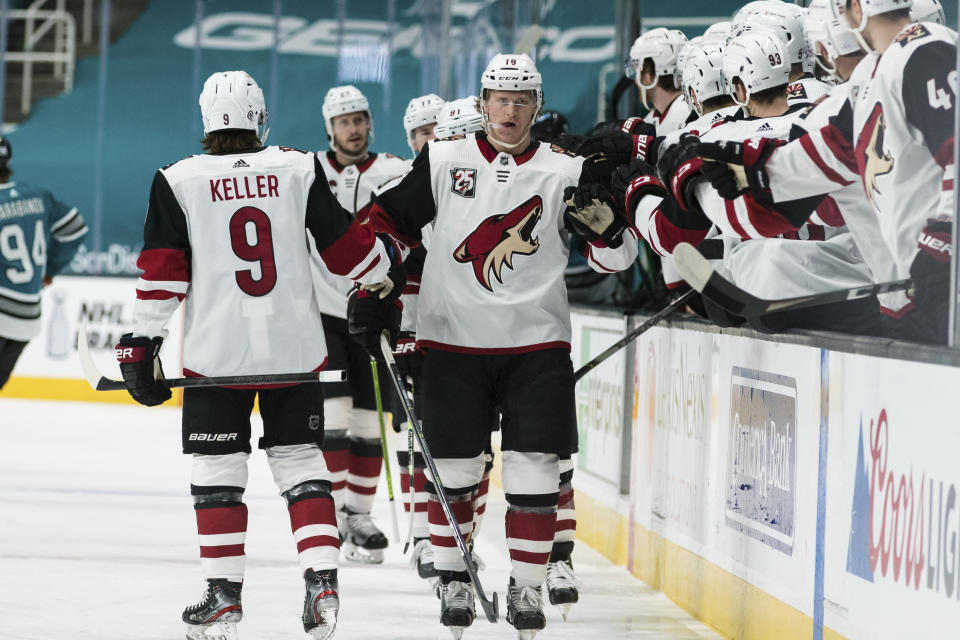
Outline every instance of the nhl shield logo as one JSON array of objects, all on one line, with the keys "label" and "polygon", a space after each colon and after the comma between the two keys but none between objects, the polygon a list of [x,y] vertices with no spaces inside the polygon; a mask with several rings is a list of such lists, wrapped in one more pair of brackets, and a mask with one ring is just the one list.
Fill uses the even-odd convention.
[{"label": "nhl shield logo", "polygon": [[455,168],[451,170],[452,185],[451,188],[452,192],[466,198],[474,198],[476,186],[476,169],[462,168]]},{"label": "nhl shield logo", "polygon": [[312,431],[316,431],[320,429],[321,423],[320,415],[315,414],[308,417],[308,428]]}]

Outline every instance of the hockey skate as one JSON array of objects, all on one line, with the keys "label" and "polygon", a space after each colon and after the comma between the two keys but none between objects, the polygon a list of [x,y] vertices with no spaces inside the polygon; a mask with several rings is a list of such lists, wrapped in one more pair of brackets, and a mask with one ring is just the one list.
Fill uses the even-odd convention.
[{"label": "hockey skate", "polygon": [[441,623],[450,630],[455,640],[460,640],[466,627],[471,625],[475,617],[475,607],[473,587],[471,583],[454,580],[439,586],[441,603]]},{"label": "hockey skate", "polygon": [[543,629],[546,624],[540,587],[525,586],[521,587],[517,586],[512,577],[508,586],[507,601],[507,620],[518,632],[518,640],[532,640],[537,632]]},{"label": "hockey skate", "polygon": [[344,558],[350,561],[367,564],[382,564],[384,557],[384,550],[388,545],[388,541],[383,532],[375,526],[369,513],[356,513],[344,508],[338,514],[338,524],[342,545],[342,551]]},{"label": "hockey skate", "polygon": [[414,540],[414,547],[410,559],[410,567],[416,569],[419,577],[428,580],[437,579],[438,573],[434,565],[434,553],[429,538],[419,538]]},{"label": "hockey skate", "polygon": [[339,603],[337,573],[336,569],[316,571],[308,569],[304,575],[306,593],[302,618],[304,629],[314,640],[326,640],[332,637],[336,627]]},{"label": "hockey skate", "polygon": [[242,620],[241,582],[232,582],[225,579],[208,579],[204,598],[199,602],[186,608],[183,612],[182,619],[187,625],[186,636],[187,640],[238,640],[237,624]]},{"label": "hockey skate", "polygon": [[578,602],[579,596],[579,590],[583,584],[575,577],[571,560],[562,560],[560,561],[550,562],[547,566],[546,584],[550,603],[559,607],[564,621],[566,621],[570,609],[574,603]]}]

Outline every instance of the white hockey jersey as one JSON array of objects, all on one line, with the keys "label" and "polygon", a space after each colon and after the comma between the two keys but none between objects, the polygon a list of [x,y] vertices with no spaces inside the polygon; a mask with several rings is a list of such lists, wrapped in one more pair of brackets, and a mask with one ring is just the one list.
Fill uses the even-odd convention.
[{"label": "white hockey jersey", "polygon": [[196,155],[159,169],[153,181],[144,232],[144,246],[137,263],[142,270],[134,310],[134,335],[166,336],[165,325],[181,301],[185,300],[183,368],[186,375],[212,376],[314,371],[326,366],[326,350],[319,310],[311,282],[307,238],[309,234],[331,272],[367,283],[382,281],[391,265],[385,248],[368,225],[355,224],[334,198],[314,154],[294,149],[272,146],[240,153]]},{"label": "white hockey jersey", "polygon": [[[373,193],[393,179],[409,170],[412,161],[387,154],[371,153],[365,161],[359,164],[344,166],[337,162],[335,153],[329,151],[317,153],[317,157],[327,179],[330,190],[344,208],[354,216],[364,220]],[[326,314],[345,319],[347,297],[353,285],[353,281],[331,274],[314,252],[312,268],[313,276],[321,311]]]},{"label": "white hockey jersey", "polygon": [[805,104],[814,103],[830,93],[832,88],[831,86],[813,77],[805,77],[789,84],[787,88],[787,98],[788,106],[793,106],[797,104]]},{"label": "white hockey jersey", "polygon": [[[420,241],[422,228],[433,222],[420,291],[417,337],[419,346],[467,353],[504,354],[570,346],[570,317],[564,278],[569,248],[564,218],[563,190],[581,183],[584,160],[556,146],[534,143],[523,153],[515,156],[496,151],[482,133],[429,142],[417,157],[410,173],[396,186],[377,196],[371,212],[371,223],[411,247]],[[614,250],[599,243],[590,245],[586,259],[593,268],[602,272],[620,271],[630,266],[637,254],[636,234],[629,228],[623,235],[623,244]]]}]

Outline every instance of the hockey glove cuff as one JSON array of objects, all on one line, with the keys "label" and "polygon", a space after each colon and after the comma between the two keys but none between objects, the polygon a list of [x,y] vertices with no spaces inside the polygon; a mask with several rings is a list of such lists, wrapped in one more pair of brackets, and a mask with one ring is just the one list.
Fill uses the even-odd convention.
[{"label": "hockey glove cuff", "polygon": [[667,196],[666,188],[657,176],[655,167],[640,159],[635,159],[628,165],[618,167],[611,178],[611,186],[614,198],[620,207],[626,214],[628,219],[635,219],[634,212],[638,203],[646,195],[655,195],[662,198]]},{"label": "hockey glove cuff", "polygon": [[677,144],[661,152],[657,166],[661,181],[667,186],[669,191],[683,210],[690,211],[699,208],[693,196],[693,189],[697,182],[702,176],[702,159],[698,157],[699,139],[694,134],[683,134]]},{"label": "hockey glove cuff", "polygon": [[138,402],[147,406],[159,405],[171,398],[172,394],[165,381],[159,354],[163,339],[159,337],[135,337],[130,333],[122,335],[115,349],[123,379],[131,396]]},{"label": "hockey glove cuff", "polygon": [[622,237],[628,226],[624,217],[616,212],[618,208],[612,197],[601,184],[585,184],[578,187],[568,187],[565,192],[564,199],[567,205],[566,218],[575,232],[592,244],[615,248],[621,246],[623,241]]},{"label": "hockey glove cuff", "polygon": [[770,192],[770,183],[765,166],[768,159],[775,149],[786,143],[782,140],[762,138],[753,138],[744,142],[723,141],[702,143],[698,144],[698,153],[701,158],[724,164],[730,169],[727,173],[715,168],[711,169],[709,176],[705,169],[704,174],[711,182],[720,195],[726,199],[732,199],[748,188],[757,200],[766,203],[772,203],[772,196]]},{"label": "hockey glove cuff", "polygon": [[377,361],[384,361],[380,346],[380,336],[383,331],[388,331],[391,348],[396,348],[402,316],[402,303],[397,299],[388,302],[379,298],[374,294],[362,289],[355,289],[348,297],[347,311],[349,332]]},{"label": "hockey glove cuff", "polygon": [[390,236],[383,234],[378,234],[378,238],[383,242],[391,262],[391,266],[386,278],[381,282],[361,286],[363,290],[376,295],[380,300],[386,303],[393,302],[399,299],[403,292],[406,284],[406,272],[403,262],[405,258],[400,247]]}]

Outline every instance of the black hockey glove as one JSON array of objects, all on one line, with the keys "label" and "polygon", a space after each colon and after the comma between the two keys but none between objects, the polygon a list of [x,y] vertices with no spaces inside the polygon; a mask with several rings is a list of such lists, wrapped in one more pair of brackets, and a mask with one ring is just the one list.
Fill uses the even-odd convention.
[{"label": "black hockey glove", "polygon": [[565,212],[565,219],[573,231],[592,244],[602,243],[605,247],[616,248],[622,245],[624,233],[628,227],[627,219],[618,211],[619,207],[606,189],[601,185],[593,183],[567,188],[564,193],[564,201],[568,206]]},{"label": "black hockey glove", "polygon": [[718,167],[704,167],[703,173],[722,197],[729,200],[735,198],[747,189],[760,201],[766,203],[772,202],[769,180],[764,164],[776,148],[785,143],[781,140],[761,138],[754,138],[745,142],[723,141],[698,143],[698,154],[701,158],[722,165]]},{"label": "black hockey glove", "polygon": [[135,337],[130,333],[122,335],[115,349],[122,376],[130,395],[138,402],[147,406],[159,405],[171,398],[172,394],[165,381],[159,354],[163,339],[159,337]]},{"label": "black hockey glove", "polygon": [[362,289],[354,289],[349,296],[347,306],[348,330],[355,340],[361,344],[373,358],[381,362],[384,360],[380,345],[380,336],[383,331],[388,331],[390,347],[396,348],[402,316],[402,305],[398,299],[388,301],[379,299],[375,293]]},{"label": "black hockey glove", "polygon": [[636,204],[643,196],[649,193],[663,197],[668,194],[657,176],[656,168],[647,162],[639,158],[634,160],[628,165],[618,166],[611,178],[611,184],[612,194],[620,209],[626,213],[628,218],[632,218]]},{"label": "black hockey glove", "polygon": [[693,189],[702,175],[702,168],[703,162],[699,155],[699,138],[693,134],[685,133],[680,138],[679,143],[661,151],[658,159],[657,168],[661,180],[667,187],[682,209],[686,211],[700,209],[693,195]]}]

